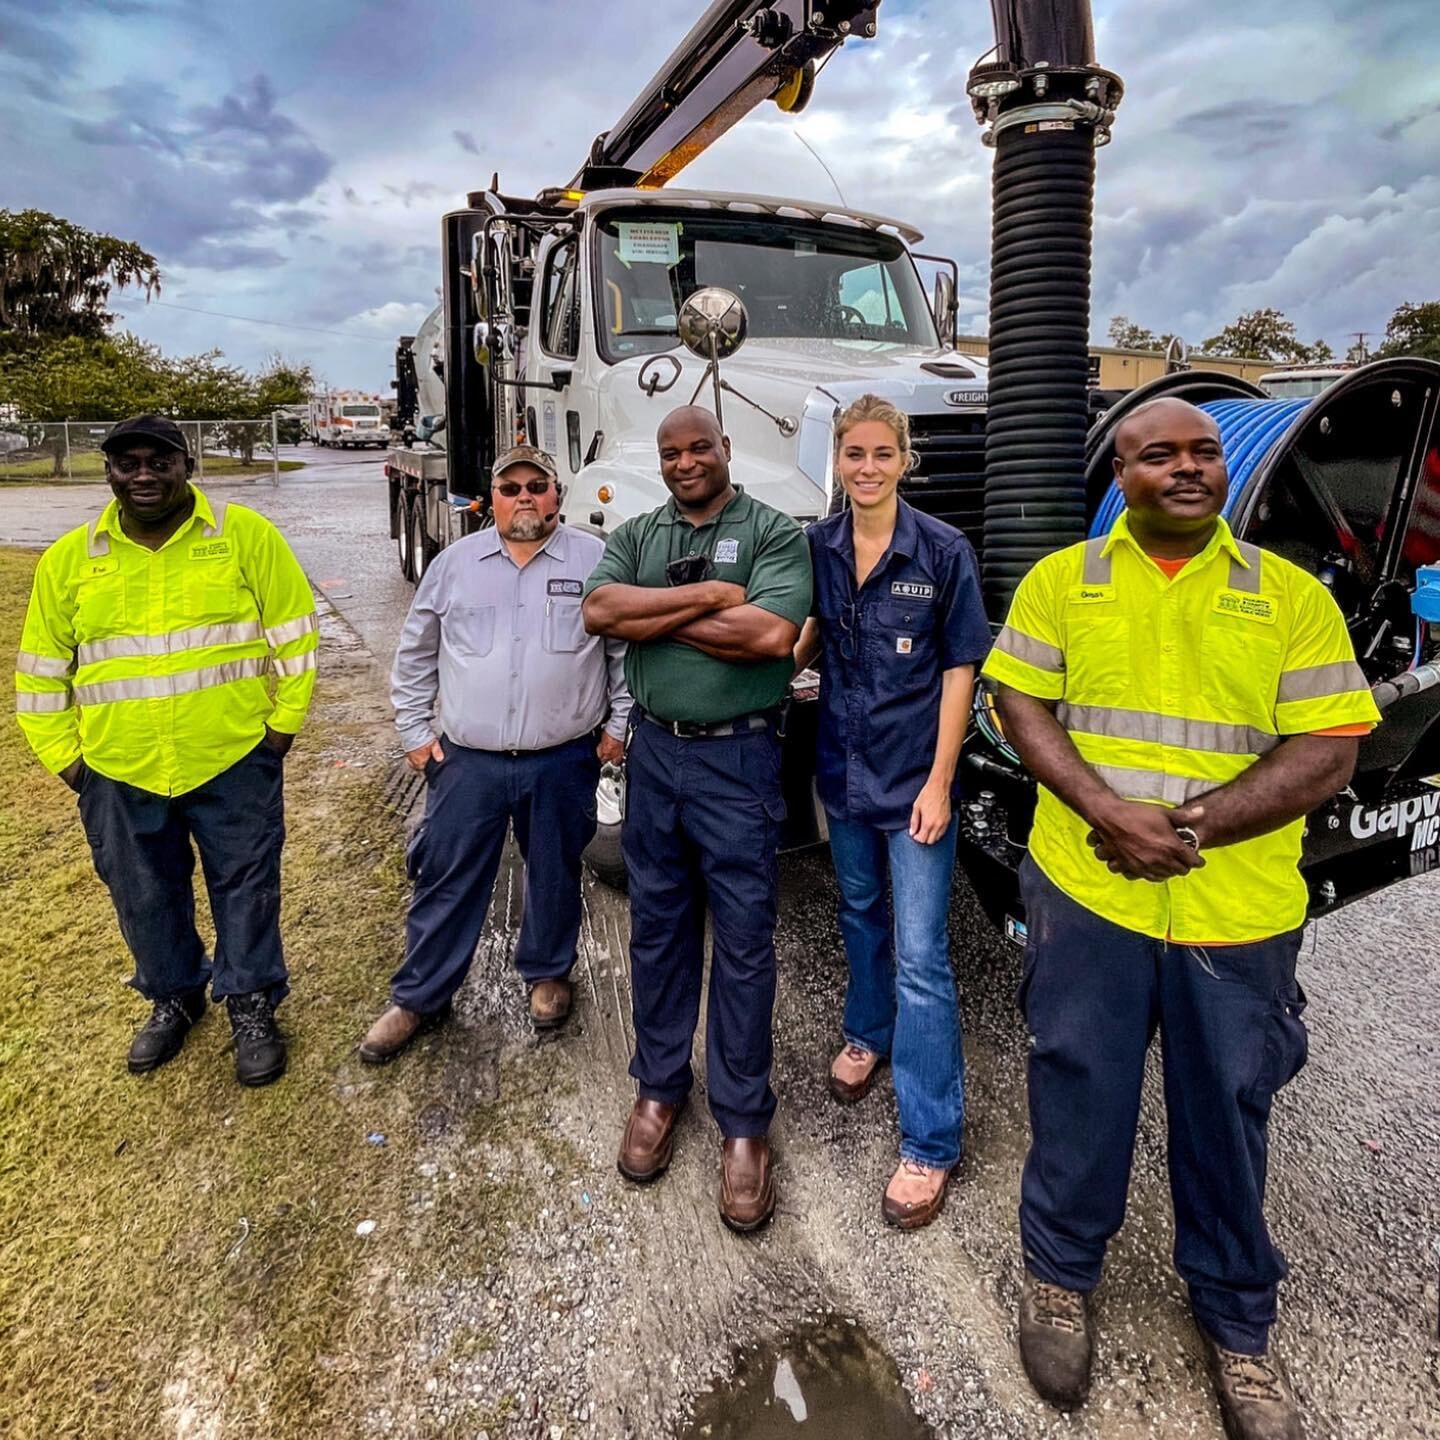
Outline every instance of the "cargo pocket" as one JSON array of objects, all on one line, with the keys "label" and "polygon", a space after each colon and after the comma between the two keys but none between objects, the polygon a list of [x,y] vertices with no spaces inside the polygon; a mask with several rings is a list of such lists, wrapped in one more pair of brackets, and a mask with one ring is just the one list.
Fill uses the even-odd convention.
[{"label": "cargo pocket", "polygon": [[1264,1047],[1259,1072],[1246,1098],[1258,1109],[1267,1111],[1274,1095],[1298,1073],[1308,1059],[1308,1033],[1302,1017],[1308,1001],[1299,981],[1292,981],[1276,989],[1267,1021]]}]

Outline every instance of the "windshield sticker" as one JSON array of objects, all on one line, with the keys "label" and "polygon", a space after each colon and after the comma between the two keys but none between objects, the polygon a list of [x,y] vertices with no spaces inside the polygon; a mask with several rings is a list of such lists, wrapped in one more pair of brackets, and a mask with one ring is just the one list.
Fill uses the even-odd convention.
[{"label": "windshield sticker", "polygon": [[618,239],[618,259],[626,263],[643,263],[670,266],[679,262],[679,222],[631,222],[621,221],[617,223]]}]

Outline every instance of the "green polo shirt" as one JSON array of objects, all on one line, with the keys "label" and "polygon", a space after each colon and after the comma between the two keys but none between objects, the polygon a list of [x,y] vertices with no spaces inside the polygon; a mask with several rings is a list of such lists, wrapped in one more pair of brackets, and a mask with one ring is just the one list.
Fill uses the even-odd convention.
[{"label": "green polo shirt", "polygon": [[[688,554],[705,554],[712,562],[716,579],[744,585],[748,602],[802,626],[810,611],[812,588],[809,548],[802,531],[787,515],[747,495],[737,484],[735,497],[716,515],[698,528],[684,518],[673,498],[654,512],[627,520],[611,534],[604,554],[586,582],[585,595],[608,583],[666,587],[666,565]],[[663,720],[712,723],[777,706],[787,693],[794,666],[790,658],[749,662],[725,662],[679,642],[660,640],[628,647],[624,671],[631,695],[646,711]]]}]

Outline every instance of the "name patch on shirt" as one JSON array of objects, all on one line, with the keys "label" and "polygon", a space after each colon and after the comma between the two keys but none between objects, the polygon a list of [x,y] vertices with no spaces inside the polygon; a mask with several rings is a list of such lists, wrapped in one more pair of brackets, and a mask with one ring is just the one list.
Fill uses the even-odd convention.
[{"label": "name patch on shirt", "polygon": [[935,587],[928,583],[897,581],[893,581],[890,588],[892,596],[922,600],[934,599]]},{"label": "name patch on shirt", "polygon": [[547,595],[551,597],[580,597],[583,592],[583,582],[577,579],[558,578],[548,580],[547,585]]},{"label": "name patch on shirt", "polygon": [[1267,597],[1255,594],[1222,589],[1216,593],[1213,609],[1217,613],[1269,625],[1276,622],[1276,610],[1274,601]]},{"label": "name patch on shirt", "polygon": [[228,558],[231,553],[231,542],[225,538],[201,539],[191,544],[188,551],[190,560],[201,561]]},{"label": "name patch on shirt", "polygon": [[726,538],[718,541],[715,549],[714,560],[715,564],[734,564],[738,562],[739,540],[735,538]]},{"label": "name patch on shirt", "polygon": [[77,579],[81,581],[98,578],[115,572],[119,565],[119,557],[115,555],[100,558],[88,559],[80,565],[77,574]]},{"label": "name patch on shirt", "polygon": [[1069,604],[1087,604],[1112,603],[1117,599],[1114,584],[1082,584],[1069,589]]}]

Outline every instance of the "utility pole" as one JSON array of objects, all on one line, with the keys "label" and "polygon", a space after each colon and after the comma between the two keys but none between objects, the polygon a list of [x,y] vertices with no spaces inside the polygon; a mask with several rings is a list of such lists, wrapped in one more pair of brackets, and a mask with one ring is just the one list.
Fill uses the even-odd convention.
[{"label": "utility pole", "polygon": [[1355,357],[1356,363],[1366,363],[1369,358],[1369,351],[1366,341],[1370,332],[1351,332],[1354,343],[1350,350],[1350,355]]}]

